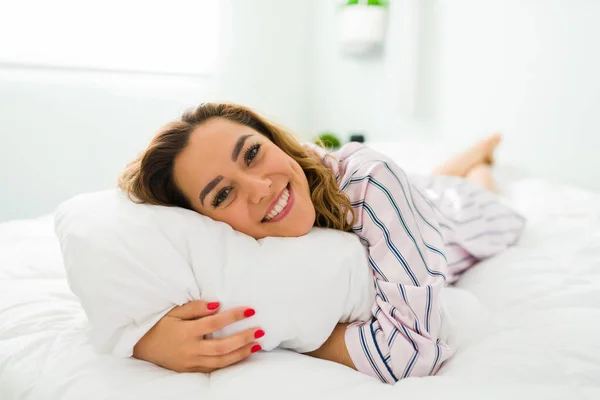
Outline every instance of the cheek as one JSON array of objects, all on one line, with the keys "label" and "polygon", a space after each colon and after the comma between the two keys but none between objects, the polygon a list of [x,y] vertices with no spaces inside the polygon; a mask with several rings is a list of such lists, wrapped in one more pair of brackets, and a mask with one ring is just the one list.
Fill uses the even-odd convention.
[{"label": "cheek", "polygon": [[217,219],[228,224],[234,229],[244,233],[249,234],[248,229],[250,227],[253,225],[252,219],[250,217],[248,207],[240,202],[236,201],[234,202],[238,204],[231,204],[227,209],[222,211],[219,216],[221,219]]},{"label": "cheek", "polygon": [[296,175],[296,179],[303,185],[301,186],[308,186],[307,180],[304,172],[298,163],[292,159],[290,159],[289,162],[289,166],[293,172],[294,175]]}]

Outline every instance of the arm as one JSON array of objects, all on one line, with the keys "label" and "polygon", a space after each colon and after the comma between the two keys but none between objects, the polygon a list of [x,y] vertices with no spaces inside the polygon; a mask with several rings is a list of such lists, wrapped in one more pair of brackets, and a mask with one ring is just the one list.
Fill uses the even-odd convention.
[{"label": "arm", "polygon": [[313,357],[331,361],[356,369],[348,352],[344,337],[348,324],[338,324],[326,342],[318,349],[311,352],[305,353],[306,354]]},{"label": "arm", "polygon": [[445,283],[447,264],[443,253],[444,245],[433,209],[418,195],[412,196],[416,189],[410,184],[404,171],[392,161],[372,150],[364,148],[348,158],[345,170],[350,172],[343,177],[341,187],[350,197],[356,214],[355,231],[369,249],[369,264],[373,270],[376,298],[372,310],[373,318],[369,321],[351,324],[345,331],[345,341],[349,355],[357,370],[377,378],[384,382],[391,383],[408,376],[425,376],[435,373],[443,361],[451,355],[451,350],[438,338],[441,324],[439,298],[440,292]]}]

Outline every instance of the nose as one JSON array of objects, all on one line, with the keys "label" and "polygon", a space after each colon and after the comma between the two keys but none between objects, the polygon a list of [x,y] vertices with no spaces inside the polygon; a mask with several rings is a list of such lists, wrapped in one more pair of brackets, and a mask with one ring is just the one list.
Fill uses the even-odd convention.
[{"label": "nose", "polygon": [[248,195],[248,200],[253,204],[259,204],[264,198],[268,198],[271,194],[271,190],[272,182],[270,178],[262,176],[251,175],[247,175],[244,180],[246,188]]}]

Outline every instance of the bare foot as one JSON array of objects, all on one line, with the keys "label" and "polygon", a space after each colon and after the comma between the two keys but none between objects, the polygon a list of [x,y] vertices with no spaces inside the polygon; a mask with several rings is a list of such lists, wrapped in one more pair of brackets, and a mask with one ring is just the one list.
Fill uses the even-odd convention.
[{"label": "bare foot", "polygon": [[451,175],[465,177],[471,169],[481,164],[488,164],[490,165],[494,163],[494,151],[496,147],[500,142],[502,138],[500,134],[493,134],[475,144],[453,158],[447,161],[435,170],[434,173],[445,175]]},{"label": "bare foot", "polygon": [[494,153],[495,149],[498,145],[502,139],[501,134],[497,133],[482,140],[478,145],[480,145],[482,150],[485,155],[482,162],[489,165],[493,165],[495,161],[494,157]]}]

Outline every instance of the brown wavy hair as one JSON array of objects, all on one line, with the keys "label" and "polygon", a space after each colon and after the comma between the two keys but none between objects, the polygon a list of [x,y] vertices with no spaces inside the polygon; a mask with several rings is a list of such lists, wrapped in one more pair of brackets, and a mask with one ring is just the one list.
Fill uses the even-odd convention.
[{"label": "brown wavy hair", "polygon": [[192,210],[191,204],[177,186],[174,177],[174,163],[176,158],[187,146],[191,134],[196,127],[212,118],[222,118],[251,128],[265,136],[301,166],[307,178],[311,195],[311,199],[316,211],[315,226],[336,229],[344,231],[351,231],[354,217],[350,201],[346,194],[340,190],[330,169],[323,164],[317,154],[305,148],[291,133],[262,117],[247,107],[223,103],[204,103],[193,109],[184,112],[180,120],[168,123],[157,132],[144,152],[127,165],[119,180],[119,186],[133,202],[167,206],[176,206]]}]

